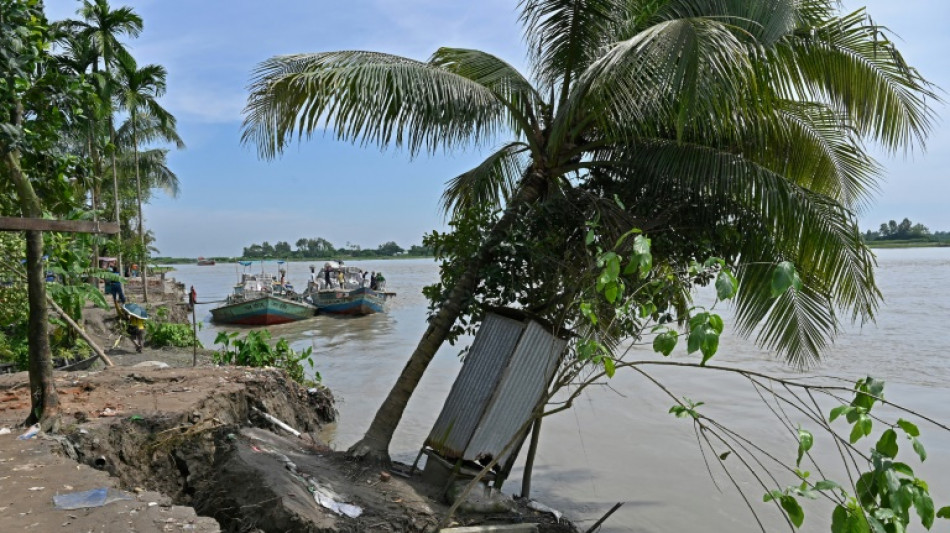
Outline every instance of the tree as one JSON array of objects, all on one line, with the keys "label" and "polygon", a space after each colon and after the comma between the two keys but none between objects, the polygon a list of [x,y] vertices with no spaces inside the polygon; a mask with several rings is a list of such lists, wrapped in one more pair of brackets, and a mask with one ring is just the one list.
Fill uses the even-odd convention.
[{"label": "tree", "polygon": [[805,291],[771,300],[766,269],[752,265],[738,272],[741,290],[736,300],[740,333],[760,332],[758,340],[800,364],[816,356],[837,327],[832,309],[839,306],[854,318],[871,319],[880,297],[873,280],[873,258],[862,243],[852,210],[865,204],[878,167],[862,148],[866,140],[893,151],[922,140],[929,131],[933,111],[925,103],[935,92],[862,11],[839,16],[832,0],[753,2],[641,2],[630,0],[525,0],[520,5],[535,83],[498,58],[477,50],[441,48],[426,62],[374,52],[333,52],[274,57],[256,69],[245,111],[243,141],[257,146],[260,157],[274,158],[298,135],[308,136],[328,125],[340,140],[406,148],[410,155],[494,143],[503,132],[513,139],[475,168],[451,180],[443,196],[445,208],[457,217],[480,205],[501,210],[430,319],[426,331],[364,437],[349,452],[388,460],[388,442],[417,383],[483,276],[484,266],[506,252],[500,244],[529,211],[578,187],[595,196],[623,193],[632,199],[643,185],[655,199],[667,192],[681,205],[654,207],[683,213],[696,200],[715,202],[717,222],[725,227],[733,216],[741,219],[757,256],[792,260],[801,267]]},{"label": "tree", "polygon": [[278,241],[274,246],[274,251],[277,256],[282,257],[288,257],[291,253],[291,248],[290,244],[285,241]]},{"label": "tree", "polygon": [[[88,107],[91,90],[82,80],[58,69],[55,60],[49,53],[51,35],[40,2],[19,0],[0,0],[0,64],[4,65],[0,80],[0,176],[5,185],[12,182],[17,207],[23,216],[38,218],[47,210],[39,198],[75,206],[75,201],[62,196],[72,194],[66,176],[76,169],[77,159],[61,151],[62,136],[76,117],[70,112]],[[59,404],[53,379],[48,330],[47,299],[43,258],[44,240],[42,231],[26,231],[26,264],[29,308],[28,329],[31,411],[26,423],[42,422],[47,427],[55,422]]]},{"label": "tree", "polygon": [[376,255],[385,256],[393,256],[401,253],[405,251],[404,249],[399,246],[394,241],[390,241],[383,244],[379,245],[376,251],[375,250]]},{"label": "tree", "polygon": [[[114,202],[114,215],[116,223],[120,223],[120,199],[115,147],[112,103],[115,92],[115,73],[119,58],[130,58],[128,51],[119,39],[123,35],[136,38],[143,29],[143,19],[128,6],[112,10],[106,0],[84,0],[77,13],[83,19],[79,21],[68,20],[63,23],[64,27],[76,33],[76,45],[86,50],[95,50],[96,57],[91,58],[91,67],[94,74],[100,73],[100,58],[105,74],[98,84],[101,100],[104,105],[102,116],[106,118],[107,134],[110,145],[108,149],[111,158]],[[116,234],[117,249],[121,251],[122,233]],[[122,257],[120,253],[118,261],[121,270]]]},{"label": "tree", "polygon": [[131,55],[120,59],[121,84],[118,98],[120,103],[128,111],[131,125],[131,136],[134,161],[137,205],[137,226],[142,255],[139,259],[141,263],[141,272],[144,302],[148,304],[147,275],[147,249],[145,241],[144,223],[142,211],[142,191],[139,160],[139,127],[143,117],[147,116],[155,122],[154,131],[175,132],[175,117],[159,104],[158,99],[165,93],[167,72],[164,67],[157,65],[149,65],[139,68]]}]

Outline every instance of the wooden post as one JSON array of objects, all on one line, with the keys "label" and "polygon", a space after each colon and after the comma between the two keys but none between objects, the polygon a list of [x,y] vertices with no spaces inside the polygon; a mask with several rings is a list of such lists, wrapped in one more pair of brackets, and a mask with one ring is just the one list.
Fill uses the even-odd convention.
[{"label": "wooden post", "polygon": [[521,498],[530,498],[532,473],[534,460],[536,455],[539,439],[542,418],[540,417],[535,419],[532,429],[531,440],[526,458],[522,482]]},{"label": "wooden post", "polygon": [[197,366],[197,335],[196,312],[196,305],[192,303],[193,327],[193,367]]}]

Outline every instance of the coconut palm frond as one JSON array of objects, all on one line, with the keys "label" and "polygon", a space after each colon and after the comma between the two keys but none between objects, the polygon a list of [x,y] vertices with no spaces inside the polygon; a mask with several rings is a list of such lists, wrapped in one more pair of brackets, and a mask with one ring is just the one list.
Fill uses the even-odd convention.
[{"label": "coconut palm frond", "polygon": [[875,140],[886,149],[892,151],[920,146],[932,127],[935,114],[930,103],[939,102],[935,88],[914,69],[907,64],[882,27],[875,25],[862,9],[847,15],[827,20],[814,27],[802,27],[769,53],[769,60],[764,64],[774,71],[771,80],[776,90],[789,99],[800,99],[804,96],[827,102],[850,117],[860,134]]},{"label": "coconut palm frond", "polygon": [[450,180],[446,186],[441,203],[443,212],[447,215],[454,215],[476,206],[488,206],[492,209],[498,209],[508,200],[530,161],[527,144],[515,142],[509,144],[492,154],[476,167]]},{"label": "coconut palm frond", "polygon": [[368,144],[404,146],[414,155],[424,150],[430,152],[484,141],[494,137],[507,123],[505,108],[493,91],[481,84],[433,65],[397,56],[371,52],[346,51],[274,57],[256,67],[245,114],[241,141],[256,146],[262,158],[275,158],[294,137],[308,137],[325,126],[339,139]]},{"label": "coconut palm frond", "polygon": [[[178,149],[183,149],[187,146],[177,132],[175,118],[163,108],[159,110],[160,116],[155,116],[150,108],[146,108],[137,112],[134,119],[137,140],[141,144],[163,143],[172,144]],[[129,148],[133,146],[133,121],[130,115],[116,131],[116,142],[118,146]]]}]

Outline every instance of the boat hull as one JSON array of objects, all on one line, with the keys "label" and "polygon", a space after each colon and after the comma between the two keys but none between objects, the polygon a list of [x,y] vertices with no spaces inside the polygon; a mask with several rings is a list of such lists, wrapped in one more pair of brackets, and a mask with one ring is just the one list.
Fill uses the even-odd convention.
[{"label": "boat hull", "polygon": [[244,325],[276,325],[305,319],[315,316],[315,307],[302,302],[297,302],[273,296],[265,296],[258,298],[226,305],[212,310],[212,320],[217,323]]},{"label": "boat hull", "polygon": [[366,315],[383,312],[386,299],[386,294],[367,288],[358,288],[347,291],[337,290],[325,290],[310,294],[311,300],[317,308],[319,313],[326,314],[349,315]]}]

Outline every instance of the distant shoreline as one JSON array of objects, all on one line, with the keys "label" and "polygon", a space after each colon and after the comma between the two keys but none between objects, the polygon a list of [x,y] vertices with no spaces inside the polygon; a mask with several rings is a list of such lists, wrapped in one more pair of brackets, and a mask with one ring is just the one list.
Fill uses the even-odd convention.
[{"label": "distant shoreline", "polygon": [[868,247],[873,249],[896,248],[910,248],[933,247],[950,247],[950,242],[934,241],[871,241],[873,242],[866,243]]},{"label": "distant shoreline", "polygon": [[[204,257],[203,260],[209,260],[221,263],[234,263],[240,261],[250,261],[254,262],[265,261],[308,262],[320,263],[320,262],[344,260],[344,262],[356,261],[394,260],[417,259],[423,258],[436,259],[431,255],[401,255],[397,256],[364,256],[360,257],[342,256],[338,256],[307,258],[293,257],[295,258],[254,258],[232,257]],[[150,264],[161,265],[184,264],[197,264],[198,258],[170,257],[154,257],[149,260]]]}]

